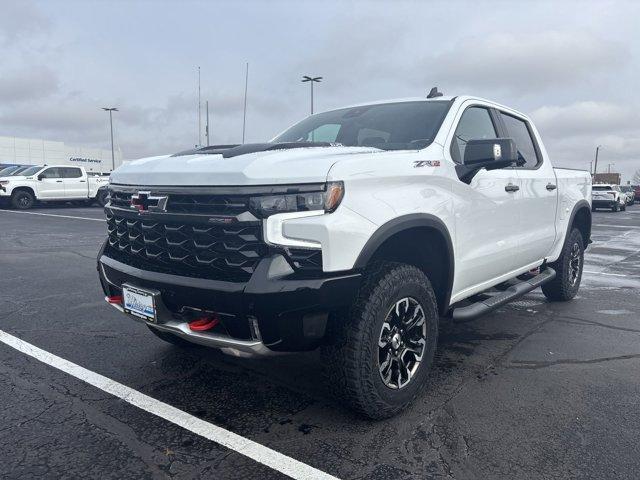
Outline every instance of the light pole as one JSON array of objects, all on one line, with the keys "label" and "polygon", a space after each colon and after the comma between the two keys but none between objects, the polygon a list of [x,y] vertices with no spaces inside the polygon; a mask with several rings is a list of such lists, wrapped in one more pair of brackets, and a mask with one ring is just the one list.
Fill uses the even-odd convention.
[{"label": "light pole", "polygon": [[113,138],[113,131],[112,112],[116,111],[117,113],[118,109],[114,107],[109,108],[105,107],[102,107],[103,110],[109,112],[110,124],[111,145],[112,161],[112,170],[115,170],[114,143]]},{"label": "light pole", "polygon": [[313,115],[314,107],[313,86],[314,83],[320,83],[323,77],[320,76],[318,77],[303,76],[301,81],[303,82],[301,83],[310,82],[311,88],[311,115]]},{"label": "light pole", "polygon": [[594,176],[597,172],[598,160],[598,156],[599,150],[602,146],[603,145],[598,145],[596,148],[595,158],[595,162],[594,167],[593,174]]}]

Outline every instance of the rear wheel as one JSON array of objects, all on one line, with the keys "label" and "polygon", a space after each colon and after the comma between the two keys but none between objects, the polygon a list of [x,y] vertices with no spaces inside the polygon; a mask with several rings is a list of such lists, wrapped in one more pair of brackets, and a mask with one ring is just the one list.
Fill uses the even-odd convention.
[{"label": "rear wheel", "polygon": [[556,271],[556,278],[542,286],[542,290],[544,294],[549,300],[556,301],[566,301],[572,299],[576,294],[579,288],[582,275],[584,260],[584,241],[579,229],[573,229],[570,234],[563,248],[560,258],[549,266]]},{"label": "rear wheel", "polygon": [[435,295],[428,279],[421,270],[411,265],[383,262],[375,265],[368,270],[363,284],[347,318],[332,318],[328,342],[322,351],[325,374],[331,388],[353,408],[360,413],[372,419],[386,418],[395,415],[412,401],[425,383],[433,358],[437,343],[438,327],[438,311]]},{"label": "rear wheel", "polygon": [[13,207],[17,209],[22,210],[30,209],[33,205],[35,200],[33,194],[26,190],[20,190],[13,193],[11,197],[11,203]]}]

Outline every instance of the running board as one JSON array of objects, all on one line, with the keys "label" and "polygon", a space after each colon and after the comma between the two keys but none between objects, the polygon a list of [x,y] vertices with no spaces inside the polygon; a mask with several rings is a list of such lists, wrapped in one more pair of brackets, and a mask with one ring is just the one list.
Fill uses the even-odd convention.
[{"label": "running board", "polygon": [[453,320],[470,320],[487,313],[524,295],[550,281],[556,277],[556,272],[551,268],[547,267],[544,271],[534,277],[511,286],[507,289],[487,299],[482,300],[464,307],[455,308],[453,312]]}]

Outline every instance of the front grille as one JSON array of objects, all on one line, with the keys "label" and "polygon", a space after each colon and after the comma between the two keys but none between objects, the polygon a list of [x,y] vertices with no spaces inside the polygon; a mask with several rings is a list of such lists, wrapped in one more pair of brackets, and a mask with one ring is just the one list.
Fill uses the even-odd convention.
[{"label": "front grille", "polygon": [[[249,279],[260,260],[276,249],[268,246],[262,238],[262,224],[251,210],[251,197],[257,195],[267,195],[282,191],[290,191],[291,187],[257,187],[250,193],[237,193],[229,189],[215,194],[210,192],[196,193],[182,191],[174,192],[161,188],[147,187],[133,188],[110,186],[110,202],[106,210],[109,240],[107,255],[128,265],[145,270],[184,276],[242,282]],[[322,272],[322,254],[320,250],[289,249],[282,251],[295,269],[307,272]],[[167,196],[164,212],[139,215],[131,206],[131,199],[134,192],[151,191],[151,195]],[[241,221],[211,224],[211,219],[219,216]]]},{"label": "front grille", "polygon": [[259,260],[268,254],[268,246],[262,241],[261,223],[220,225],[204,225],[159,221],[118,215],[115,210],[107,210],[108,243],[110,248],[108,255],[135,267],[147,270],[179,275],[233,281],[247,281],[255,269]]},{"label": "front grille", "polygon": [[[214,215],[230,215],[235,216],[250,211],[250,197],[246,195],[210,195],[170,194],[166,207],[166,213],[187,214]],[[111,206],[119,208],[130,209],[132,193],[124,191],[112,189],[110,192],[110,198]]]}]

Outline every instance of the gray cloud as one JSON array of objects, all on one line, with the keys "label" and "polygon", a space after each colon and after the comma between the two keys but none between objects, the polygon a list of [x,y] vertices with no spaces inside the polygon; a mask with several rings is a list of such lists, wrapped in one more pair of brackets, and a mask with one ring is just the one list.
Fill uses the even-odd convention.
[{"label": "gray cloud", "polygon": [[623,66],[629,55],[625,45],[582,31],[542,31],[534,33],[500,33],[461,39],[453,47],[426,60],[430,67],[431,75],[439,81],[464,87],[515,92],[564,88],[582,84],[593,77]]},{"label": "gray cloud", "polygon": [[3,1],[1,6],[0,21],[0,45],[10,45],[39,34],[48,31],[50,27],[50,23],[49,19],[39,11],[33,3],[27,0],[22,0],[18,1]]},{"label": "gray cloud", "polygon": [[49,96],[59,91],[59,80],[56,72],[49,67],[40,65],[10,71],[4,70],[0,76],[0,101],[6,104],[38,100]]}]

